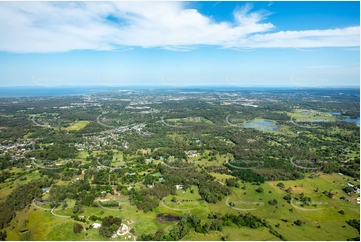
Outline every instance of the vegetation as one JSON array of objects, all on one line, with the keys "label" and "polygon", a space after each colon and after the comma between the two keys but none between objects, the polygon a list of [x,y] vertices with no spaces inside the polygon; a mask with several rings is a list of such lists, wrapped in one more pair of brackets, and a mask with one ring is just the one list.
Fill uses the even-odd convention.
[{"label": "vegetation", "polygon": [[[360,154],[360,135],[358,126],[342,119],[359,116],[359,91],[351,89],[340,90],[310,89],[309,90],[229,91],[184,92],[180,90],[140,90],[132,92],[108,92],[89,95],[91,102],[82,96],[52,97],[0,98],[0,240],[103,240],[112,237],[123,222],[129,227],[131,239],[144,240],[235,240],[242,238],[253,240],[350,240],[359,238],[359,206],[356,200],[359,196]],[[262,120],[258,124],[247,128],[243,124]],[[92,227],[92,223],[101,223],[99,230]],[[258,107],[241,105],[254,102]],[[340,112],[338,116],[327,113]]]},{"label": "vegetation", "polygon": [[101,227],[99,231],[99,233],[103,236],[107,238],[109,238],[117,231],[120,226],[122,222],[123,221],[119,218],[111,216],[107,216],[109,217],[104,217],[102,221]]}]

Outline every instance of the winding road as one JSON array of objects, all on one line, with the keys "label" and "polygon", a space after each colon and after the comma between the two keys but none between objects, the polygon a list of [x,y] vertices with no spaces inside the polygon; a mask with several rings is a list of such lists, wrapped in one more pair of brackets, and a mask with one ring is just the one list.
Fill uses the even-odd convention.
[{"label": "winding road", "polygon": [[190,169],[194,167],[193,166],[187,167],[181,167],[183,168],[179,167],[176,167],[170,166],[163,161],[162,162],[161,160],[162,164],[171,169],[182,170]]},{"label": "winding road", "polygon": [[245,209],[232,207],[231,204],[230,206],[228,202],[230,198],[227,198],[226,203],[227,206],[233,209],[241,211],[250,211],[258,209],[259,208]]},{"label": "winding road", "polygon": [[243,128],[243,126],[236,125],[229,122],[229,116],[232,114],[230,114],[226,117],[226,121],[228,125],[235,127]]},{"label": "winding road", "polygon": [[102,114],[100,114],[97,118],[97,123],[104,127],[108,128],[112,128],[112,129],[116,127],[114,126],[112,126],[104,124],[102,122],[101,123],[99,119]]},{"label": "winding road", "polygon": [[192,126],[176,126],[168,124],[164,121],[164,116],[162,116],[161,119],[162,123],[167,126],[169,127],[176,128],[189,128]]},{"label": "winding road", "polygon": [[164,204],[163,200],[165,199],[163,199],[160,201],[163,206],[171,210],[179,211],[190,210],[194,208],[188,208],[182,209],[172,208]]},{"label": "winding road", "polygon": [[292,123],[296,126],[304,128],[315,128],[317,127],[308,126],[304,126],[299,124],[295,122],[294,121],[293,119],[294,115],[292,115],[290,119],[291,123]]},{"label": "winding road", "polygon": [[293,199],[293,197],[290,202],[291,206],[299,210],[306,211],[314,211],[321,210],[321,208],[314,209],[310,209],[299,207],[295,205],[292,203]]},{"label": "winding road", "polygon": [[49,125],[42,125],[38,123],[34,120],[35,116],[32,116],[32,122],[37,126],[45,128],[55,128]]},{"label": "winding road", "polygon": [[320,169],[321,169],[321,167],[317,167],[313,168],[300,166],[295,164],[294,162],[293,164],[293,158],[294,158],[293,156],[290,160],[291,164],[296,167],[298,168],[311,170]]},{"label": "winding road", "polygon": [[34,162],[36,161],[32,160],[31,159],[31,163],[36,166],[43,169],[60,169],[63,167],[54,167],[56,168],[52,167],[48,167],[40,165]]}]

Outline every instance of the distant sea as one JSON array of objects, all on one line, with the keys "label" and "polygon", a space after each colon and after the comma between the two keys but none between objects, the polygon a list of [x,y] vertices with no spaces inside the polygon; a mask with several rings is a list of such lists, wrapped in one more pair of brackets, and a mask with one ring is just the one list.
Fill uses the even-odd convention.
[{"label": "distant sea", "polygon": [[72,96],[90,94],[113,90],[117,90],[120,88],[104,87],[78,87],[80,86],[74,87],[39,87],[0,87],[0,97],[38,97],[53,96]]},{"label": "distant sea", "polygon": [[[183,90],[188,92],[205,91],[276,91],[297,91],[304,90],[302,91],[313,90],[295,87],[263,87],[259,86],[251,87],[218,86],[195,86],[183,87],[157,86],[125,86],[121,87],[103,86],[72,86],[52,87],[30,86],[26,87],[22,86],[22,87],[13,86],[11,87],[0,87],[0,97],[31,97],[60,96],[75,96],[80,95],[93,94],[103,92],[122,90],[179,90],[177,91]],[[338,90],[342,91],[351,90],[355,93],[357,93],[353,95],[359,95],[359,87],[355,88],[349,87],[339,88],[326,88],[323,90]],[[316,90],[321,90],[319,89],[313,89]]]}]

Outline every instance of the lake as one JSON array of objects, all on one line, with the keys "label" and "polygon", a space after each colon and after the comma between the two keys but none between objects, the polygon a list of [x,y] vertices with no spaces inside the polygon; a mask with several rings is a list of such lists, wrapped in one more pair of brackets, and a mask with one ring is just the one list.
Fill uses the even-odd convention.
[{"label": "lake", "polygon": [[337,116],[340,116],[342,114],[339,112],[326,112],[329,114]]},{"label": "lake", "polygon": [[356,118],[350,118],[342,120],[340,121],[347,122],[355,123],[359,125],[360,125],[360,117]]},{"label": "lake", "polygon": [[[355,123],[359,125],[360,125],[360,117],[356,118],[351,118],[339,120],[345,122]],[[326,112],[329,114],[337,116],[339,116],[342,114],[339,112]]]},{"label": "lake", "polygon": [[259,130],[268,132],[272,131],[276,131],[281,127],[269,121],[261,119],[257,119],[247,123],[243,124],[243,127],[248,128],[253,128]]}]

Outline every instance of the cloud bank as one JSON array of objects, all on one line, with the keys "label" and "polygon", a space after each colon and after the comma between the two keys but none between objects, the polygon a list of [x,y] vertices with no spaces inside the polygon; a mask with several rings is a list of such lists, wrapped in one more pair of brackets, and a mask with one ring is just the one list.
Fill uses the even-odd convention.
[{"label": "cloud bank", "polygon": [[0,2],[0,51],[27,53],[32,52],[64,52],[74,50],[127,50],[133,47],[152,48],[161,48],[176,51],[187,51],[202,45],[206,45],[232,49],[247,48],[293,48],[338,47],[358,47],[360,42],[360,26],[351,26],[346,28],[334,29],[291,31],[281,31],[275,32],[275,27],[272,23],[267,22],[267,18],[271,13],[266,10],[253,11],[251,5],[247,4],[240,8],[235,9],[233,13],[234,18],[233,22],[216,22],[211,17],[203,15],[184,2],[26,2]]}]

